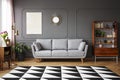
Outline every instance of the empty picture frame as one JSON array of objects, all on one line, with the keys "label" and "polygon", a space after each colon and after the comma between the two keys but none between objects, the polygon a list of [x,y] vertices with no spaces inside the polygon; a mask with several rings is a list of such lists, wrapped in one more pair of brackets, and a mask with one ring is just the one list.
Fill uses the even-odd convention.
[{"label": "empty picture frame", "polygon": [[42,12],[26,12],[26,34],[42,34]]}]

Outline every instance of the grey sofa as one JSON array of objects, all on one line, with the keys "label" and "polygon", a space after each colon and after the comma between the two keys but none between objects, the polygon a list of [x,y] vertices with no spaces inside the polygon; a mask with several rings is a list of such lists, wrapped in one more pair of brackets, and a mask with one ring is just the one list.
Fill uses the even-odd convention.
[{"label": "grey sofa", "polygon": [[[31,45],[33,57],[36,58],[42,59],[51,58],[58,58],[56,59],[60,58],[58,59],[63,58],[63,59],[70,58],[80,58],[83,63],[83,60],[86,56],[88,48],[88,46],[84,41],[83,43],[83,39],[36,39],[36,41]],[[37,43],[37,49],[35,44],[35,43]]]}]

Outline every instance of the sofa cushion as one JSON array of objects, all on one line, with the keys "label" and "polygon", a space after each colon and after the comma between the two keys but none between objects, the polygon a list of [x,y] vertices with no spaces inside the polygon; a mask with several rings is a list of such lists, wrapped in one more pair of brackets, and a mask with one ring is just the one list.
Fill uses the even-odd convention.
[{"label": "sofa cushion", "polygon": [[59,57],[64,57],[68,56],[68,54],[66,50],[53,50],[52,53],[53,58],[54,56]]},{"label": "sofa cushion", "polygon": [[52,49],[55,50],[66,50],[67,48],[67,39],[53,39],[52,44]]},{"label": "sofa cushion", "polygon": [[41,48],[44,50],[51,50],[52,48],[51,49],[52,46],[51,39],[36,39],[36,42],[39,42],[41,44]]},{"label": "sofa cushion", "polygon": [[84,51],[76,50],[68,50],[68,55],[72,57],[82,57],[84,55]]},{"label": "sofa cushion", "polygon": [[41,46],[39,42],[33,42],[33,45],[36,51],[39,51],[41,48]]},{"label": "sofa cushion", "polygon": [[86,43],[87,42],[81,42],[79,45],[78,50],[83,51],[84,51],[84,50]]},{"label": "sofa cushion", "polygon": [[82,39],[68,39],[68,50],[78,50],[79,44],[84,40]]},{"label": "sofa cushion", "polygon": [[36,51],[35,54],[37,57],[44,57],[51,56],[51,50],[39,50],[41,51]]}]

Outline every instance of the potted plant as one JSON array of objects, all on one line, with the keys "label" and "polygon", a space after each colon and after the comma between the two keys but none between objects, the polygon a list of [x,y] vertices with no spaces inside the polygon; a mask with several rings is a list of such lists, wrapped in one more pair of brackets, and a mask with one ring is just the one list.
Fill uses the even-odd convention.
[{"label": "potted plant", "polygon": [[16,43],[15,47],[15,51],[16,55],[18,61],[24,61],[25,56],[25,52],[30,49],[25,43]]},{"label": "potted plant", "polygon": [[95,33],[96,31],[95,35],[96,33],[96,37],[100,37],[101,35],[101,30],[96,30]]},{"label": "potted plant", "polygon": [[96,36],[97,37],[104,37],[105,36],[105,32],[100,30],[96,30],[96,34],[95,32]]},{"label": "potted plant", "polygon": [[102,37],[105,37],[105,32],[102,31],[101,34]]}]

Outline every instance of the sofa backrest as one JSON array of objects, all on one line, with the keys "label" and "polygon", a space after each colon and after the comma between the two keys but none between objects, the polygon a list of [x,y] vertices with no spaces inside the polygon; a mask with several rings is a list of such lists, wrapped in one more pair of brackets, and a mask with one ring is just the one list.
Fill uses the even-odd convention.
[{"label": "sofa backrest", "polygon": [[52,40],[50,39],[36,39],[36,42],[39,42],[41,46],[42,49],[51,50],[52,48]]},{"label": "sofa backrest", "polygon": [[37,40],[35,41],[40,43],[42,49],[49,50],[78,50],[78,48],[80,44],[83,40],[84,39],[35,39]]},{"label": "sofa backrest", "polygon": [[67,50],[67,39],[53,39],[52,42],[52,49],[55,50]]},{"label": "sofa backrest", "polygon": [[80,44],[83,40],[84,39],[68,39],[68,50],[77,50]]}]

